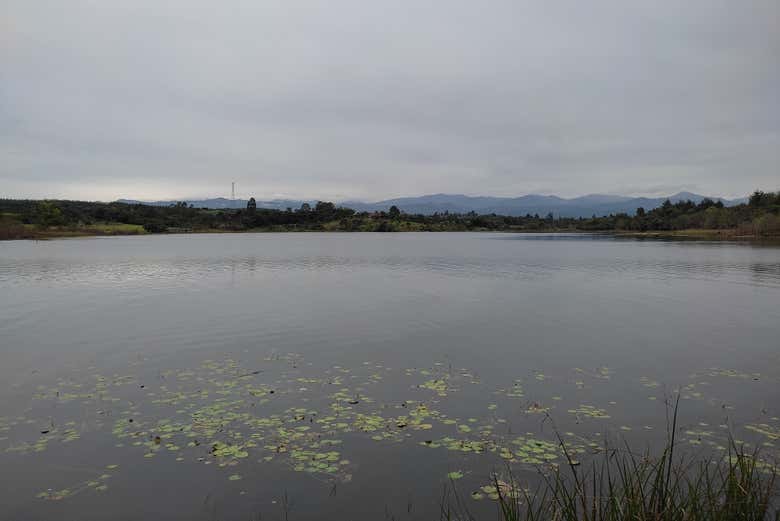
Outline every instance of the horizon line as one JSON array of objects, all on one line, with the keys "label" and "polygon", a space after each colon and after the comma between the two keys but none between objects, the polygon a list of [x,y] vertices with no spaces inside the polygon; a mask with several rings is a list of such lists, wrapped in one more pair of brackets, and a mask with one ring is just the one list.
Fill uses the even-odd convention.
[{"label": "horizon line", "polygon": [[532,192],[519,195],[473,195],[461,193],[449,193],[445,192],[425,193],[417,195],[403,195],[387,197],[381,199],[337,198],[332,199],[315,197],[277,196],[266,198],[255,196],[231,198],[223,195],[215,196],[198,196],[182,198],[168,198],[146,199],[126,197],[120,197],[112,201],[96,200],[91,202],[137,201],[142,203],[161,202],[173,202],[220,199],[227,200],[246,201],[253,197],[258,201],[281,201],[285,200],[296,201],[318,201],[339,203],[354,202],[365,204],[374,204],[399,199],[409,199],[425,197],[440,196],[479,198],[516,199],[529,196],[554,197],[564,200],[570,200],[593,196],[620,197],[635,199],[643,198],[648,199],[660,199],[673,197],[682,194],[689,194],[707,198],[729,200],[747,198],[755,189],[741,196],[706,195],[688,190],[681,190],[667,195],[631,195],[593,192],[580,195],[566,197],[551,193]]},{"label": "horizon line", "polygon": [[631,199],[657,199],[670,198],[683,194],[689,194],[705,198],[726,200],[731,201],[747,198],[756,191],[773,192],[777,190],[755,188],[741,196],[704,194],[688,190],[680,190],[670,194],[662,195],[628,195],[624,194],[592,192],[579,195],[563,196],[547,192],[531,192],[519,195],[496,195],[437,192],[414,195],[402,195],[387,197],[380,199],[340,198],[299,197],[295,196],[275,195],[269,198],[264,198],[260,196],[240,196],[233,199],[226,195],[208,196],[194,196],[182,198],[135,198],[123,196],[112,199],[82,199],[66,197],[56,197],[45,196],[41,197],[21,196],[0,196],[0,199],[39,200],[63,200],[108,203],[124,201],[136,201],[141,203],[177,202],[188,201],[186,202],[220,199],[224,200],[247,201],[250,197],[254,197],[256,201],[265,201],[270,202],[287,200],[292,201],[312,202],[321,201],[341,204],[348,203],[375,204],[400,199],[410,199],[437,196],[442,196],[476,198],[517,199],[530,196],[553,197],[568,201],[580,198],[593,196],[620,197]]}]

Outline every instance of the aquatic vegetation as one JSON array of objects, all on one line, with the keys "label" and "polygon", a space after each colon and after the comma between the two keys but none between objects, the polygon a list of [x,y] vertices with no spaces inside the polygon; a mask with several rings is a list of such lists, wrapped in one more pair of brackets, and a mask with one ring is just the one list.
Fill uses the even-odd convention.
[{"label": "aquatic vegetation", "polygon": [[230,445],[220,442],[216,442],[212,445],[211,454],[214,456],[220,458],[245,458],[249,455],[242,445]]},{"label": "aquatic vegetation", "polygon": [[692,445],[707,445],[721,451],[726,449],[728,442],[728,433],[724,432],[716,432],[711,430],[697,429],[687,429],[682,434],[683,439]]},{"label": "aquatic vegetation", "polygon": [[427,445],[435,448],[439,446],[444,446],[449,450],[474,453],[478,454],[495,450],[495,443],[489,440],[480,440],[458,439],[447,437],[443,437],[435,447],[432,443]]},{"label": "aquatic vegetation", "polygon": [[529,435],[516,438],[511,442],[513,446],[513,457],[521,462],[529,464],[541,464],[551,460],[555,460],[562,455],[560,443],[543,440],[533,437]]},{"label": "aquatic vegetation", "polygon": [[660,383],[645,376],[643,376],[639,379],[643,386],[650,388],[655,388],[660,386]]},{"label": "aquatic vegetation", "polygon": [[647,521],[668,520],[709,521],[715,519],[749,519],[753,520],[776,519],[780,514],[772,499],[776,499],[775,481],[777,468],[766,469],[765,465],[753,455],[732,447],[727,458],[720,461],[703,460],[693,465],[684,459],[675,458],[673,448],[669,444],[658,458],[647,454],[639,456],[611,451],[605,453],[601,462],[594,462],[588,470],[578,471],[576,465],[570,464],[556,470],[535,489],[522,488],[512,475],[507,480],[494,475],[490,484],[482,486],[469,496],[476,500],[487,498],[498,502],[501,519],[505,521],[536,520],[580,521],[621,521],[632,520]]},{"label": "aquatic vegetation", "polygon": [[576,368],[573,370],[577,373],[588,376],[592,378],[604,380],[609,380],[614,371],[607,367],[603,366],[597,368],[594,370],[588,370],[581,368]]},{"label": "aquatic vegetation", "polygon": [[502,394],[507,397],[512,398],[521,398],[525,396],[523,389],[521,380],[517,380],[508,388],[503,388],[496,391],[497,394]]},{"label": "aquatic vegetation", "polygon": [[[640,455],[629,450],[605,448],[600,459],[592,461],[587,469],[580,470],[580,464],[573,459],[563,438],[558,437],[566,457],[566,465],[552,467],[535,489],[523,488],[510,472],[508,479],[494,474],[490,483],[471,493],[471,498],[478,500],[488,498],[498,502],[500,517],[503,521],[538,520],[577,521],[678,521],[700,521],[742,519],[759,520],[780,518],[780,511],[773,502],[779,498],[775,486],[778,469],[777,462],[771,463],[759,458],[757,451],[747,452],[732,439],[719,458],[698,457],[694,459],[675,450],[679,396],[669,422],[666,444],[659,455],[652,454],[649,450]],[[474,519],[463,506],[456,489],[453,507],[446,507],[447,519],[462,518]]]},{"label": "aquatic vegetation", "polygon": [[694,378],[703,376],[736,378],[754,380],[760,380],[762,374],[758,373],[748,373],[732,369],[716,368],[711,368],[702,373],[692,375]]},{"label": "aquatic vegetation", "polygon": [[585,417],[605,419],[610,418],[610,416],[605,409],[600,408],[590,405],[581,405],[575,409],[569,409],[568,412],[576,415],[579,417]]},{"label": "aquatic vegetation", "polygon": [[66,488],[56,490],[50,489],[40,492],[36,496],[37,498],[49,501],[60,501],[89,490],[97,492],[104,492],[109,489],[107,482],[113,475],[105,473],[98,477],[80,482]]},{"label": "aquatic vegetation", "polygon": [[[45,430],[34,443],[24,442],[10,446],[5,451],[9,453],[18,453],[22,454],[43,452],[47,450],[51,442],[56,442],[67,443],[75,441],[80,438],[80,434],[74,428],[68,428],[62,430],[55,428]],[[67,422],[63,426],[71,427],[76,422]]]},{"label": "aquatic vegetation", "polygon": [[[56,404],[59,416],[38,418],[31,415],[0,418],[0,439],[12,437],[4,452],[17,458],[78,442],[88,433],[103,431],[113,437],[115,450],[142,458],[154,466],[158,460],[211,465],[224,470],[227,481],[239,481],[250,464],[277,465],[328,482],[348,482],[357,466],[350,454],[354,441],[362,439],[382,444],[400,444],[451,452],[460,467],[446,474],[450,481],[461,480],[474,472],[465,466],[483,462],[553,472],[562,464],[599,446],[587,432],[564,432],[558,440],[551,432],[517,433],[517,422],[546,422],[559,406],[577,418],[610,419],[608,409],[590,404],[568,405],[561,396],[550,393],[527,398],[522,379],[513,380],[508,387],[485,387],[471,372],[439,363],[424,369],[393,369],[377,362],[365,362],[352,369],[336,365],[317,372],[298,355],[274,355],[251,365],[230,358],[204,361],[199,366],[159,372],[155,379],[129,374],[88,374],[58,379],[52,386],[40,385],[31,400],[39,410]],[[725,432],[705,424],[686,429],[681,435],[688,443],[718,450],[725,446]],[[59,500],[87,490],[106,492],[109,474],[72,485],[39,493],[40,499]],[[745,428],[771,447],[780,432],[772,419],[762,423],[751,423]],[[499,478],[497,483],[482,486],[471,495],[476,499],[509,496],[509,480]],[[610,380],[614,373],[603,366],[592,371],[574,369],[585,379]],[[552,386],[557,380],[535,371],[531,388]],[[388,375],[405,383],[387,390]],[[115,473],[122,469],[118,463],[98,466]],[[682,389],[685,396],[693,394],[703,382]],[[657,387],[653,380],[640,378],[641,387]],[[641,426],[624,425],[612,428],[628,432]],[[471,407],[460,407],[465,397]],[[569,456],[561,446],[564,439]],[[29,425],[37,435],[31,437]]]},{"label": "aquatic vegetation", "polygon": [[491,483],[486,485],[481,486],[478,490],[471,493],[472,499],[479,500],[486,498],[493,500],[498,500],[501,498],[512,498],[519,501],[520,496],[522,492],[520,488],[512,478],[508,480],[503,479],[497,475],[494,475]]},{"label": "aquatic vegetation", "polygon": [[546,407],[542,405],[538,402],[531,402],[525,410],[526,413],[531,414],[544,414],[548,413],[551,409],[551,407]]},{"label": "aquatic vegetation", "polygon": [[757,433],[762,435],[766,437],[769,441],[765,441],[764,444],[770,446],[774,446],[773,442],[780,439],[780,426],[773,426],[766,423],[761,423],[759,424],[747,424],[745,427],[746,429]]},{"label": "aquatic vegetation", "polygon": [[447,396],[448,391],[451,391],[447,383],[447,379],[443,377],[441,378],[428,380],[419,385],[420,388],[427,389],[434,391],[440,396]]},{"label": "aquatic vegetation", "polygon": [[692,383],[685,386],[681,389],[681,395],[683,399],[703,399],[703,393],[697,389],[697,383]]}]

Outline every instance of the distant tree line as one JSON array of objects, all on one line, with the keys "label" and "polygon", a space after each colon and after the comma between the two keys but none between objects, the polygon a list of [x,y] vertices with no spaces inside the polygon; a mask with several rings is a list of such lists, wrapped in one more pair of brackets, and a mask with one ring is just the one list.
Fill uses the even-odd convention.
[{"label": "distant tree line", "polygon": [[219,209],[197,208],[182,202],[165,207],[137,204],[50,200],[45,201],[0,199],[0,238],[13,238],[12,230],[89,228],[101,223],[116,223],[141,226],[148,233],[161,233],[177,231],[234,231],[257,230],[284,231],[307,230],[350,231],[445,231],[489,230],[502,231],[616,231],[645,232],[695,229],[716,230],[740,230],[752,235],[780,235],[780,192],[755,191],[747,203],[726,208],[721,202],[705,199],[697,204],[691,201],[671,202],[667,200],[659,207],[648,211],[639,207],[634,215],[619,214],[586,218],[556,217],[552,213],[545,215],[506,216],[493,214],[460,213],[408,214],[393,206],[386,212],[359,212],[322,201],[313,206],[305,203],[299,208],[282,210],[257,208],[254,198],[250,199],[245,209]]}]

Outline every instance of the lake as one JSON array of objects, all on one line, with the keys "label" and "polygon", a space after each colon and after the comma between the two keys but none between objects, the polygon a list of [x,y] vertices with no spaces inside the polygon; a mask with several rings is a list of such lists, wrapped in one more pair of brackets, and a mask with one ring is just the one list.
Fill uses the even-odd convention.
[{"label": "lake", "polygon": [[488,488],[493,472],[533,483],[541,467],[563,462],[558,435],[582,461],[606,443],[627,442],[640,449],[664,443],[668,400],[680,393],[680,440],[692,454],[723,450],[729,435],[774,457],[780,454],[780,247],[747,243],[634,240],[604,236],[465,233],[413,234],[331,234],[302,233],[150,236],[0,243],[0,520],[216,519],[437,519],[444,486],[456,487],[472,513],[496,515]]}]

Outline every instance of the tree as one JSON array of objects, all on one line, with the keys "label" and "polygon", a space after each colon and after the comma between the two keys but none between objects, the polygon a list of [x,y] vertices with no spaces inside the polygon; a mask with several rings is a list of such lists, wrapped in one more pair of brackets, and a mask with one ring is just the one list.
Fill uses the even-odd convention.
[{"label": "tree", "polygon": [[389,222],[383,219],[375,229],[376,232],[389,232],[393,231],[393,229]]},{"label": "tree", "polygon": [[392,205],[389,209],[388,213],[389,213],[390,218],[396,220],[400,218],[401,213],[398,207],[394,205]]},{"label": "tree", "polygon": [[749,197],[749,205],[752,207],[766,207],[780,204],[780,192],[776,193],[769,192],[765,192],[757,190]]},{"label": "tree", "polygon": [[302,212],[307,213],[311,211],[311,207],[310,207],[309,203],[303,202],[300,208],[300,212]]},{"label": "tree", "polygon": [[42,201],[37,204],[35,214],[35,222],[40,225],[46,227],[60,225],[64,223],[64,220],[62,212],[59,207],[50,201]]},{"label": "tree", "polygon": [[257,206],[255,200],[252,196],[252,198],[250,198],[247,204],[247,210],[250,214],[254,214],[256,211]]},{"label": "tree", "polygon": [[335,206],[332,202],[328,202],[318,201],[315,207],[315,212],[322,214],[329,214],[335,212]]}]

